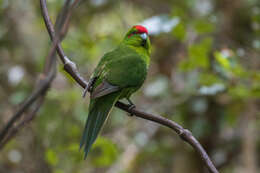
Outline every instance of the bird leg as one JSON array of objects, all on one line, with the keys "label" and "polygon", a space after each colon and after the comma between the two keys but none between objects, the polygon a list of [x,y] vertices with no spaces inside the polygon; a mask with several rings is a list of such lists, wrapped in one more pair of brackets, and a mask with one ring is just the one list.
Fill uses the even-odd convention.
[{"label": "bird leg", "polygon": [[[135,108],[136,108],[135,104],[129,99],[131,98],[127,98],[128,103],[129,101],[129,106],[128,110],[131,111]],[[129,113],[129,116],[133,116],[133,114],[131,113]]]},{"label": "bird leg", "polygon": [[93,77],[95,78],[91,78],[88,83],[84,89],[82,97],[84,98],[85,97],[87,92],[92,92],[93,86],[97,78],[98,77]]}]

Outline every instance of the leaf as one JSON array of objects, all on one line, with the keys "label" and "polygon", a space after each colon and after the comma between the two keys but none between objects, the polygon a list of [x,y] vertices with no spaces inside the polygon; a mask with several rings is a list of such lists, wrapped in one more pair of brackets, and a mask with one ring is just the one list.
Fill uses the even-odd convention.
[{"label": "leaf", "polygon": [[201,85],[205,85],[207,86],[212,85],[217,83],[221,83],[222,82],[220,78],[218,76],[211,73],[200,73],[200,74],[199,78],[200,77],[199,81],[200,79],[200,83]]},{"label": "leaf", "polygon": [[237,99],[246,99],[250,97],[251,95],[252,97],[250,87],[240,84],[240,85],[233,86],[229,88],[229,94],[233,97]]},{"label": "leaf", "polygon": [[117,158],[118,154],[118,151],[116,147],[110,140],[103,137],[99,137],[93,146],[93,151],[98,153],[97,154],[93,159],[93,163],[97,166],[103,167],[108,166],[114,163],[114,162]]},{"label": "leaf", "polygon": [[197,68],[199,67],[204,68],[208,68],[209,66],[209,55],[212,45],[212,38],[208,37],[204,39],[199,43],[191,45],[188,49],[189,61],[189,67],[193,69],[193,68]]},{"label": "leaf", "polygon": [[183,41],[186,37],[186,30],[185,26],[183,22],[179,22],[177,26],[174,28],[172,32],[173,36],[177,38],[178,40]]},{"label": "leaf", "polygon": [[232,50],[222,50],[221,52],[217,51],[214,52],[214,56],[216,60],[217,64],[218,71],[222,73],[226,76],[238,77],[247,78],[248,76],[248,74],[242,66],[240,65],[238,60],[236,56],[234,56],[234,54]]},{"label": "leaf", "polygon": [[45,153],[45,159],[50,165],[55,166],[57,165],[59,160],[57,154],[52,149],[48,149]]},{"label": "leaf", "polygon": [[194,27],[197,33],[198,32],[200,34],[205,34],[214,32],[215,28],[214,24],[213,24],[206,20],[201,20],[203,19],[199,20],[198,20],[194,22]]}]

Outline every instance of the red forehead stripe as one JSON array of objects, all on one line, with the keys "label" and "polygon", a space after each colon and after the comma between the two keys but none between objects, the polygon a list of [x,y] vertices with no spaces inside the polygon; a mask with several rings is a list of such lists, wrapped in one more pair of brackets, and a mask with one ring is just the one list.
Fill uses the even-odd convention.
[{"label": "red forehead stripe", "polygon": [[148,35],[148,30],[144,27],[140,25],[136,25],[133,27],[137,29],[139,33],[147,33]]}]

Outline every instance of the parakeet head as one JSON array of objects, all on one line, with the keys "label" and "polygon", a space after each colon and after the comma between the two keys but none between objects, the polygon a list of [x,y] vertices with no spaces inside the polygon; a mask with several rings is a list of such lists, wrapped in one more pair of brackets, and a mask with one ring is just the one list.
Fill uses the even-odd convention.
[{"label": "parakeet head", "polygon": [[146,50],[149,55],[151,47],[149,38],[148,34],[148,30],[144,27],[140,25],[135,25],[128,31],[123,41],[125,44],[133,46],[137,48],[145,49],[145,52]]}]

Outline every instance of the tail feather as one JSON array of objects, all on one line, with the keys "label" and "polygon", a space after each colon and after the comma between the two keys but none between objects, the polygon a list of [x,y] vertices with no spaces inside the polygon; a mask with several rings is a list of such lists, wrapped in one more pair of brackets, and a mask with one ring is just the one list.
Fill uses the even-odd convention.
[{"label": "tail feather", "polygon": [[86,158],[89,152],[92,145],[95,141],[101,129],[109,114],[111,109],[120,96],[120,92],[116,92],[105,96],[91,100],[89,109],[89,113],[85,127],[82,138],[80,143],[80,147],[81,149],[84,145],[84,151],[85,153],[84,158]]}]

